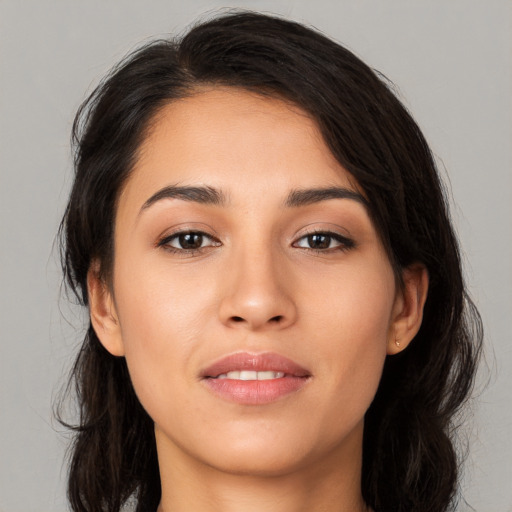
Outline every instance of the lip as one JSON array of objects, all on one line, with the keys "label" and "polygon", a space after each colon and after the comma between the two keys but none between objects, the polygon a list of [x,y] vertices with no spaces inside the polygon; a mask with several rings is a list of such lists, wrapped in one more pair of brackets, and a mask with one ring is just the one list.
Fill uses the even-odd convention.
[{"label": "lip", "polygon": [[[273,402],[285,396],[298,391],[308,382],[311,376],[309,371],[293,361],[276,353],[266,353],[254,354],[243,352],[239,352],[220,359],[201,371],[200,375],[201,379],[208,389],[221,398],[231,402],[248,405],[261,405]],[[219,375],[238,370],[271,371],[284,373],[284,377],[268,380],[258,380],[216,379]]]},{"label": "lip", "polygon": [[288,358],[275,353],[270,352],[255,354],[244,352],[237,352],[221,359],[215,362],[203,370],[200,374],[202,378],[214,378],[219,375],[238,370],[267,371],[283,372],[283,373],[298,377],[303,377],[311,375],[307,370]]}]

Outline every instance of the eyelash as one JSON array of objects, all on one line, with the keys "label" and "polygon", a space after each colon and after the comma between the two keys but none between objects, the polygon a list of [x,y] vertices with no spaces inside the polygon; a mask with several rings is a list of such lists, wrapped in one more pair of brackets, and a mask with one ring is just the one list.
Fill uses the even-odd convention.
[{"label": "eyelash", "polygon": [[[221,245],[220,241],[214,237],[204,232],[192,230],[187,230],[183,231],[179,231],[166,236],[157,243],[157,247],[161,247],[167,251],[176,254],[183,255],[183,256],[199,254],[209,247],[216,247]],[[212,242],[208,245],[203,247],[191,248],[179,248],[171,246],[170,243],[174,240],[179,240],[180,237],[184,237],[190,235],[200,236],[202,240],[207,239]]]},{"label": "eyelash", "polygon": [[[178,254],[183,256],[200,254],[210,247],[217,247],[222,245],[220,241],[214,237],[202,231],[186,230],[176,232],[164,237],[157,243],[157,247],[160,247],[174,254]],[[299,248],[317,253],[323,254],[335,252],[344,252],[354,248],[356,245],[353,240],[335,232],[319,230],[309,232],[303,235],[292,243],[292,247]],[[201,237],[201,245],[205,238],[211,241],[209,245],[195,248],[180,248],[170,245],[172,241],[177,240],[181,237],[189,236],[192,235]],[[311,244],[311,238],[316,236],[319,237],[327,237],[329,246],[334,241],[340,245],[333,247],[320,248],[308,247],[300,247],[299,242],[306,239]]]},{"label": "eyelash", "polygon": [[309,239],[310,237],[321,236],[326,237],[329,241],[329,245],[333,240],[339,244],[338,246],[319,249],[320,248],[308,247],[300,247],[303,249],[317,253],[326,254],[324,253],[339,252],[344,252],[354,248],[356,245],[354,240],[335,232],[323,230],[314,230],[303,235],[295,242],[291,245],[298,248],[298,242],[305,239]]}]

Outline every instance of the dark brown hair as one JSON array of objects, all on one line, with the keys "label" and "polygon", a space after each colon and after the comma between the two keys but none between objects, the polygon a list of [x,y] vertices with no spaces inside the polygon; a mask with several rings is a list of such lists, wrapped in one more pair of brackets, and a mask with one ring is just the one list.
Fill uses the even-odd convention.
[{"label": "dark brown hair", "polygon": [[[457,242],[449,219],[446,201],[431,152],[416,123],[391,91],[386,81],[348,50],[314,30],[281,18],[246,12],[225,14],[195,26],[183,38],[155,41],[139,49],[114,68],[80,108],[74,124],[75,180],[61,227],[63,268],[69,287],[86,307],[88,303],[86,277],[93,258],[101,262],[101,273],[107,280],[113,263],[113,227],[117,195],[129,175],[149,123],[162,106],[205,85],[231,86],[285,99],[301,107],[315,119],[334,157],[353,175],[368,198],[370,212],[400,282],[401,270],[413,262],[421,262],[428,270],[430,283],[422,327],[410,346],[400,354],[387,359],[378,392],[365,418],[363,457],[362,492],[367,504],[378,512],[443,512],[455,507],[459,460],[454,447],[455,416],[471,390],[482,337],[480,318],[465,291]],[[117,512],[128,499],[136,503],[136,511],[155,511],[161,498],[153,423],[135,396],[124,359],[111,356],[102,346],[90,325],[72,372],[80,413],[71,458],[68,493],[73,512]]]}]

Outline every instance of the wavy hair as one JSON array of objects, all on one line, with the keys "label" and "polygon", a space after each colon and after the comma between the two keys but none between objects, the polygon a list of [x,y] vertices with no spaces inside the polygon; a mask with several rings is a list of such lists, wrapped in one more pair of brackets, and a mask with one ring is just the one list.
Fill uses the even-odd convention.
[{"label": "wavy hair", "polygon": [[[60,230],[63,271],[69,288],[88,307],[87,273],[93,259],[100,261],[102,277],[108,281],[113,265],[113,232],[117,195],[133,169],[138,150],[156,113],[168,102],[194,94],[201,86],[219,85],[235,87],[290,101],[309,113],[317,123],[330,150],[339,163],[352,174],[368,198],[370,214],[384,245],[398,281],[405,266],[420,261],[429,271],[429,291],[422,325],[411,345],[399,355],[387,357],[377,394],[365,417],[363,449],[362,493],[367,504],[377,512],[444,512],[455,508],[460,458],[455,447],[456,415],[471,391],[482,339],[481,320],[465,290],[458,245],[449,217],[447,203],[431,151],[416,123],[393,93],[388,81],[343,47],[311,28],[276,17],[244,11],[220,15],[194,26],[182,38],[154,41],[135,51],[110,72],[80,108],[74,121],[75,179]],[[107,353],[90,324],[71,374],[80,410],[70,460],[68,495],[73,512],[119,512],[125,503],[133,501],[137,512],[156,511],[161,493],[153,423],[135,395],[124,359]]]}]

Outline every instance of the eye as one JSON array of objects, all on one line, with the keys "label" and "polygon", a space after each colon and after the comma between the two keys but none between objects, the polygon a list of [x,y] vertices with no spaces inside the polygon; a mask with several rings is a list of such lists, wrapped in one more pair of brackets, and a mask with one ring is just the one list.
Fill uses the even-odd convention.
[{"label": "eye", "polygon": [[327,232],[314,232],[316,233],[311,233],[298,239],[292,246],[296,247],[318,251],[341,250],[346,250],[354,247],[355,243],[350,239],[337,233]]},{"label": "eye", "polygon": [[180,232],[164,237],[158,244],[158,246],[176,252],[189,252],[200,251],[200,250],[208,247],[220,245],[220,242],[204,232],[196,231],[183,231],[185,232]]}]

